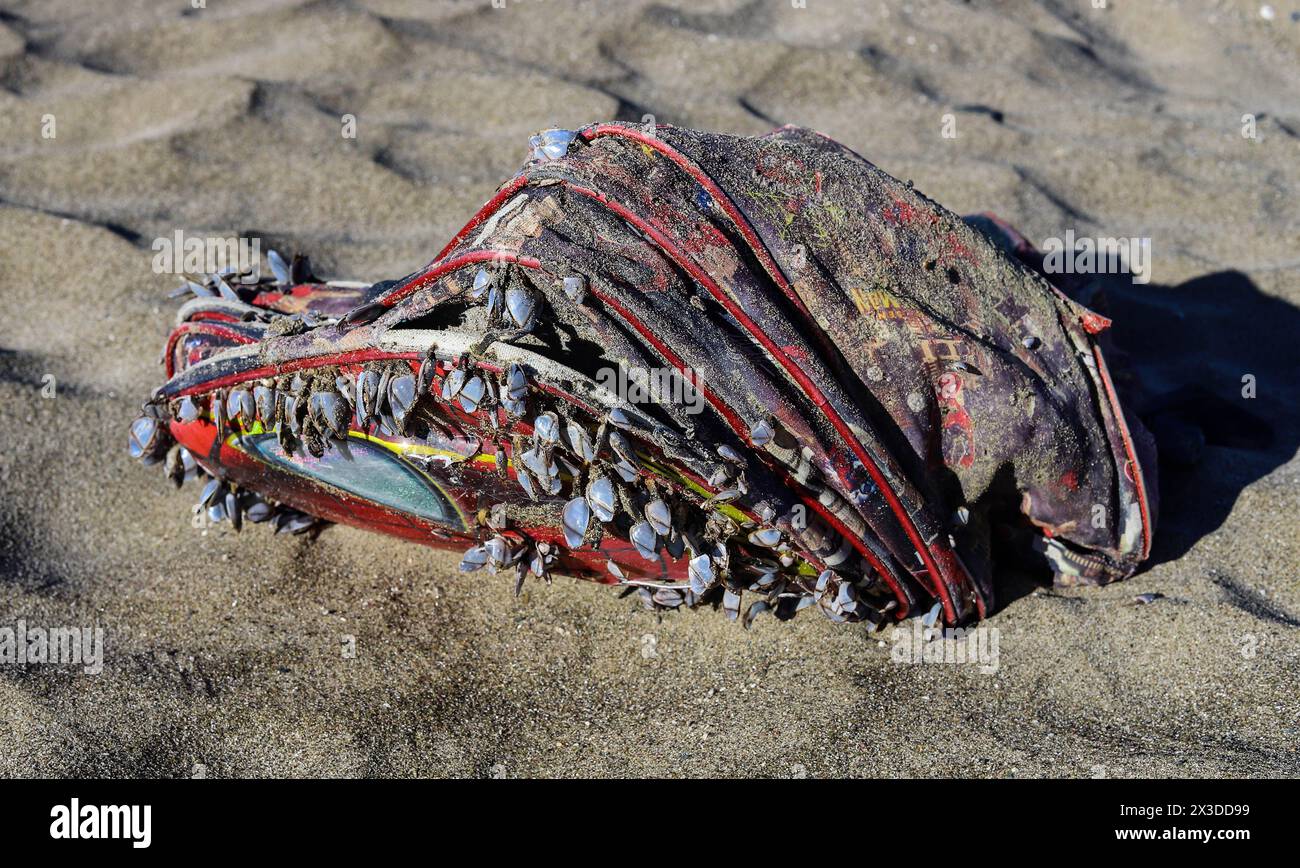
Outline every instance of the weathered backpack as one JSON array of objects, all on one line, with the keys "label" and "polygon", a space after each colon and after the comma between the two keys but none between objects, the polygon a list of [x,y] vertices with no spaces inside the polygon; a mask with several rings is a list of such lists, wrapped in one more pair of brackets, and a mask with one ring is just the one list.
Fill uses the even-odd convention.
[{"label": "weathered backpack", "polygon": [[568,573],[626,586],[657,606],[716,604],[747,623],[764,610],[785,618],[812,604],[834,619],[881,621],[938,605],[947,624],[985,616],[994,604],[994,546],[1030,552],[1064,581],[1106,582],[1128,576],[1149,553],[1155,510],[1154,457],[1148,436],[1120,405],[1097,340],[1109,321],[1074,302],[1041,273],[1041,256],[996,218],[959,218],[833,141],[796,127],[749,139],[667,127],[602,124],[534,137],[530,162],[420,272],[369,286],[320,282],[304,261],[270,257],[275,276],[240,284],[232,274],[193,283],[165,355],[168,378],[132,428],[132,451],[147,460],[164,460],[172,478],[209,474],[200,505],[214,519],[274,521],[277,530],[312,532],[324,521],[345,522],[434,546],[466,548],[461,569],[507,570],[518,580]]}]

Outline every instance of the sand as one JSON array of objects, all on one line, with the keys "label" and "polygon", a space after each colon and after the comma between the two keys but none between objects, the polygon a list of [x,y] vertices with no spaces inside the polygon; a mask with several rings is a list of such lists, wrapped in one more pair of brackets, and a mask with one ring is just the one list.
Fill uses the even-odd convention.
[{"label": "sand", "polygon": [[[1252,2],[981,2],[688,2],[475,2],[211,0],[199,11],[182,2],[0,1],[0,625],[98,625],[106,631],[103,672],[91,676],[75,665],[0,665],[0,774],[8,776],[1293,776],[1300,772],[1300,484],[1300,280],[1300,4],[1275,3],[1271,20]],[[283,251],[304,250],[327,277],[381,279],[419,267],[523,160],[527,135],[541,128],[649,114],[661,122],[753,135],[787,121],[820,128],[959,213],[993,209],[1036,241],[1064,234],[1151,237],[1154,282],[1115,294],[1116,328],[1167,421],[1162,514],[1151,566],[1126,583],[1056,591],[1004,573],[1002,606],[985,626],[999,630],[998,668],[893,662],[894,638],[805,614],[791,624],[762,619],[747,633],[712,611],[657,615],[607,589],[563,579],[514,599],[507,578],[455,573],[456,557],[340,527],[313,541],[190,526],[193,485],[179,492],[125,455],[126,427],[162,375],[157,356],[175,310],[171,277],[150,271],[154,237],[246,232]],[[355,140],[340,135],[345,113],[358,119]],[[942,136],[943,115],[953,114],[957,138]]]}]

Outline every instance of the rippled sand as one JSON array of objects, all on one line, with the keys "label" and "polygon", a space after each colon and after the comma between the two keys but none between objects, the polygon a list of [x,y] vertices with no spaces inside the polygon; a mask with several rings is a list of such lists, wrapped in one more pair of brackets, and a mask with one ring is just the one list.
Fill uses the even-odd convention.
[{"label": "rippled sand", "polygon": [[[71,666],[0,666],[0,773],[8,775],[936,776],[1298,775],[1300,730],[1300,461],[1300,194],[1300,5],[1277,3],[1271,21],[1251,2],[990,2],[771,2],[607,3],[535,0],[292,2],[212,0],[200,11],[180,2],[0,1],[0,626],[100,624],[106,631],[105,671],[92,677]],[[563,579],[512,598],[508,579],[457,575],[454,557],[336,527],[315,542],[189,526],[195,487],[181,492],[125,456],[125,427],[162,373],[156,359],[176,305],[164,297],[175,282],[150,270],[155,236],[248,233],[283,251],[304,250],[327,277],[380,279],[421,266],[520,163],[531,131],[649,114],[666,123],[751,134],[789,121],[819,128],[958,212],[993,209],[1035,240],[1076,233],[1152,238],[1154,283],[1116,294],[1117,331],[1172,424],[1154,566],[1111,588],[1049,591],[1005,575],[997,670],[891,662],[892,640],[806,614],[790,625],[762,619],[748,634],[711,611],[659,617],[608,590]],[[356,116],[356,140],[341,137],[344,115]],[[940,135],[945,113],[954,116],[957,138]],[[1256,398],[1241,397],[1244,375],[1255,376]],[[1242,137],[1245,114],[1254,115],[1256,139]]]}]

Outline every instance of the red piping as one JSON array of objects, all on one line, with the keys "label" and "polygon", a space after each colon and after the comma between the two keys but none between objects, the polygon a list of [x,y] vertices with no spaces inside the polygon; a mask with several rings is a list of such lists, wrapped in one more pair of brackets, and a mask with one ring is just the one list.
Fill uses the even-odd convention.
[{"label": "red piping", "polygon": [[[589,292],[611,308],[626,321],[704,394],[706,398],[740,436],[747,439],[745,423],[731,408],[703,384],[699,383],[680,358],[629,311],[608,295],[592,287]],[[820,514],[867,559],[894,591],[899,600],[901,612],[899,617],[904,617],[908,609],[908,598],[893,574],[870,548],[836,516],[831,513],[813,498],[800,495],[800,499]],[[785,481],[794,490],[802,487],[787,473],[782,473]]]},{"label": "red piping", "polygon": [[228,313],[217,311],[203,310],[195,313],[188,317],[186,321],[217,321],[231,323],[238,323],[243,322],[242,318]]},{"label": "red piping", "polygon": [[915,526],[883,474],[853,435],[851,430],[811,379],[788,358],[781,350],[710,277],[679,250],[672,241],[620,203],[612,200],[602,193],[565,182],[566,188],[602,204],[649,237],[696,280],[706,287],[716,300],[726,308],[791,376],[829,421],[869,473],[923,561],[935,584],[932,592],[939,596],[950,624],[957,622],[957,615],[942,574]]},{"label": "red piping", "polygon": [[508,262],[531,268],[541,268],[541,263],[536,259],[496,250],[482,250],[469,252],[429,267],[406,283],[391,289],[377,301],[387,307],[392,307],[396,302],[410,294],[434,282],[448,272],[453,271],[465,265],[485,261]]},{"label": "red piping", "polygon": [[602,136],[615,136],[627,138],[654,149],[668,158],[704,188],[727,215],[736,228],[740,232],[755,255],[786,297],[793,303],[806,318],[812,320],[811,314],[785,278],[781,270],[744,216],[726,194],[707,173],[683,154],[658,138],[630,128],[609,124],[599,124],[581,132],[586,141]]},{"label": "red piping", "polygon": [[277,365],[269,365],[216,378],[181,390],[173,397],[178,398],[211,391],[246,381],[270,377],[311,367],[326,365],[345,365],[371,361],[397,359],[422,359],[424,354],[416,351],[396,352],[373,349],[365,349],[290,360]]},{"label": "red piping", "polygon": [[170,379],[174,374],[174,351],[177,343],[184,334],[207,334],[232,340],[238,343],[245,344],[255,343],[257,339],[231,329],[218,325],[213,325],[200,322],[185,322],[174,328],[168,338],[164,354],[166,376]]}]

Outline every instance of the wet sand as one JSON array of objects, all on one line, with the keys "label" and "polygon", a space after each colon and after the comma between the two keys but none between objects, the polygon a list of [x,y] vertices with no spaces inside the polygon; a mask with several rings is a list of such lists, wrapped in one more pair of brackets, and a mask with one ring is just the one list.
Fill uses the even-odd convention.
[{"label": "wet sand", "polygon": [[[1300,773],[1300,460],[1300,307],[1300,20],[1300,5],[1236,2],[984,3],[694,2],[690,3],[476,2],[212,0],[200,11],[181,2],[0,1],[0,625],[99,625],[106,631],[104,668],[0,665],[0,775],[184,776],[1293,776]],[[1153,283],[1115,291],[1116,326],[1170,431],[1154,562],[1132,580],[1100,589],[1043,590],[1022,575],[1002,574],[998,668],[892,662],[893,639],[805,614],[790,624],[762,618],[749,633],[710,611],[657,615],[608,589],[563,579],[513,598],[508,578],[457,574],[456,557],[340,527],[311,542],[272,536],[268,528],[191,528],[192,484],[181,491],[126,457],[126,426],[163,374],[157,357],[175,311],[173,278],[151,272],[152,239],[174,233],[258,235],[267,247],[308,253],[325,277],[383,279],[423,265],[524,158],[527,135],[541,128],[652,114],[661,122],[755,135],[784,122],[817,127],[959,213],[993,210],[1037,242],[1065,233],[1152,238]],[[356,116],[357,138],[340,135],[344,115]],[[958,136],[941,135],[950,113]]]}]

